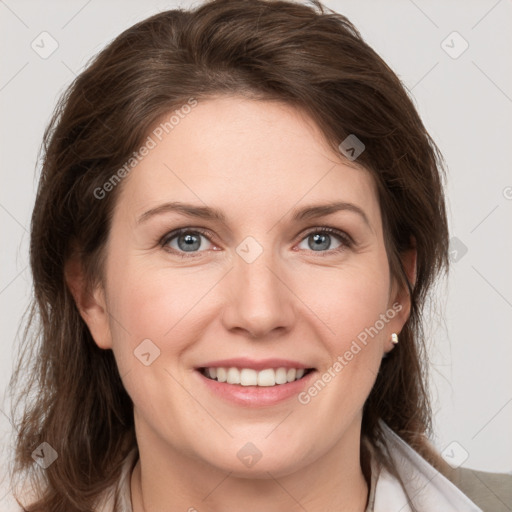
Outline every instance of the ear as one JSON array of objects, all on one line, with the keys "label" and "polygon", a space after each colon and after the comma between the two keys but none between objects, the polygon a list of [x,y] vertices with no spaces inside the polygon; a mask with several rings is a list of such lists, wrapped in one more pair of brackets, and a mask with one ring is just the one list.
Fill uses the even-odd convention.
[{"label": "ear", "polygon": [[103,349],[108,349],[112,348],[112,340],[109,321],[109,316],[103,286],[98,283],[91,292],[86,281],[83,267],[78,257],[73,256],[67,261],[65,267],[65,277],[67,285],[73,297],[78,310],[82,318],[87,325],[92,336],[96,344]]},{"label": "ear", "polygon": [[[395,278],[392,283],[390,297],[389,306],[393,308],[397,313],[389,323],[389,339],[386,343],[385,352],[388,352],[394,348],[394,344],[391,341],[391,333],[395,333],[399,335],[410,314],[411,306],[411,299],[407,283],[399,284]],[[401,253],[400,257],[405,274],[413,289],[416,281],[417,267],[417,250],[415,246]]]}]

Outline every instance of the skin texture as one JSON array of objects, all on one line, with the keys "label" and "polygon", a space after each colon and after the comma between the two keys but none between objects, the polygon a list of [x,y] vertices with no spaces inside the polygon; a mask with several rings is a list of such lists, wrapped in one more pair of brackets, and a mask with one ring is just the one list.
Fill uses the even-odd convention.
[{"label": "skin texture", "polygon": [[[289,105],[226,96],[201,102],[125,177],[114,213],[107,248],[103,283],[90,295],[81,292],[77,276],[69,279],[82,315],[99,347],[113,349],[126,390],[132,398],[140,457],[131,478],[134,512],[199,511],[292,511],[365,510],[368,491],[359,460],[362,407],[372,387],[383,355],[392,348],[390,333],[399,333],[409,313],[408,295],[396,287],[390,275],[375,184],[369,172],[330,150],[314,123]],[[275,405],[255,408],[236,405],[210,392],[194,368],[205,362],[223,358],[246,357],[257,360],[273,357],[298,360],[322,374],[347,351],[360,333],[371,326],[397,302],[403,307],[308,404],[301,404],[295,396]],[[145,212],[171,200],[222,209],[227,222],[187,217],[174,211],[138,220]],[[347,210],[318,218],[297,221],[292,218],[295,209],[339,200],[358,206],[368,218]],[[204,228],[212,235],[200,236],[201,246],[193,253],[180,250],[177,237],[167,242],[167,251],[158,241],[176,228]],[[133,354],[143,339],[150,339],[160,350],[159,357],[146,367]],[[235,251],[248,235],[254,238],[264,251],[250,264]],[[355,242],[348,247],[336,234],[327,234],[327,248],[314,249],[313,234],[322,234],[325,226],[347,233]],[[249,441],[263,454],[253,467],[245,467],[236,454]],[[414,257],[405,262],[409,274],[414,273]]]}]

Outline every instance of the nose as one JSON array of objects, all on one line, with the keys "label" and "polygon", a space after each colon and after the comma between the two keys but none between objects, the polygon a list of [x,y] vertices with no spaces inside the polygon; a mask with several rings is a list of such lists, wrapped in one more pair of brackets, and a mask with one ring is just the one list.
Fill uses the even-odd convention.
[{"label": "nose", "polygon": [[283,265],[269,250],[265,250],[255,261],[247,262],[241,257],[235,257],[233,270],[228,274],[228,278],[224,284],[226,299],[223,317],[223,322],[226,329],[232,331],[239,331],[247,333],[253,338],[268,338],[289,331],[293,325],[295,318],[295,313],[293,305],[294,294],[291,290],[291,284],[283,272]]}]

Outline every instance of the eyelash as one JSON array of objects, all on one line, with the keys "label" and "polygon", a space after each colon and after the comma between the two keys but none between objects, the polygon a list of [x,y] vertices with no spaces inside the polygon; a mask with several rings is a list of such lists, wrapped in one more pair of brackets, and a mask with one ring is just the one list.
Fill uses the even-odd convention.
[{"label": "eyelash", "polygon": [[[212,243],[213,243],[210,239],[212,236],[210,232],[201,228],[180,228],[164,235],[159,241],[160,246],[169,253],[176,254],[182,258],[197,257],[204,251],[196,252],[188,252],[177,251],[166,246],[173,240],[173,239],[183,234],[199,234],[204,236]],[[339,253],[345,250],[353,247],[354,243],[353,239],[346,233],[337,229],[325,226],[312,228],[305,233],[299,242],[301,242],[312,234],[321,233],[326,233],[337,236],[342,244],[341,246],[335,249],[331,249],[326,251],[311,251],[319,254],[321,257]]]}]

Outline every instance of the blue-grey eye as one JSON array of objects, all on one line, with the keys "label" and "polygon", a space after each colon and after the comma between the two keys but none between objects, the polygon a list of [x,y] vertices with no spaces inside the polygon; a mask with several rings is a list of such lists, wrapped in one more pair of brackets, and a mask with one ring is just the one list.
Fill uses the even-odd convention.
[{"label": "blue-grey eye", "polygon": [[207,237],[198,232],[194,231],[184,231],[175,234],[166,239],[165,245],[177,251],[190,252],[197,252],[200,248],[205,249],[202,239],[209,242]]},{"label": "blue-grey eye", "polygon": [[301,243],[307,240],[308,248],[316,252],[336,249],[344,244],[338,241],[338,245],[332,248],[333,239],[340,238],[339,236],[322,231],[317,231],[311,233],[305,237]]}]

